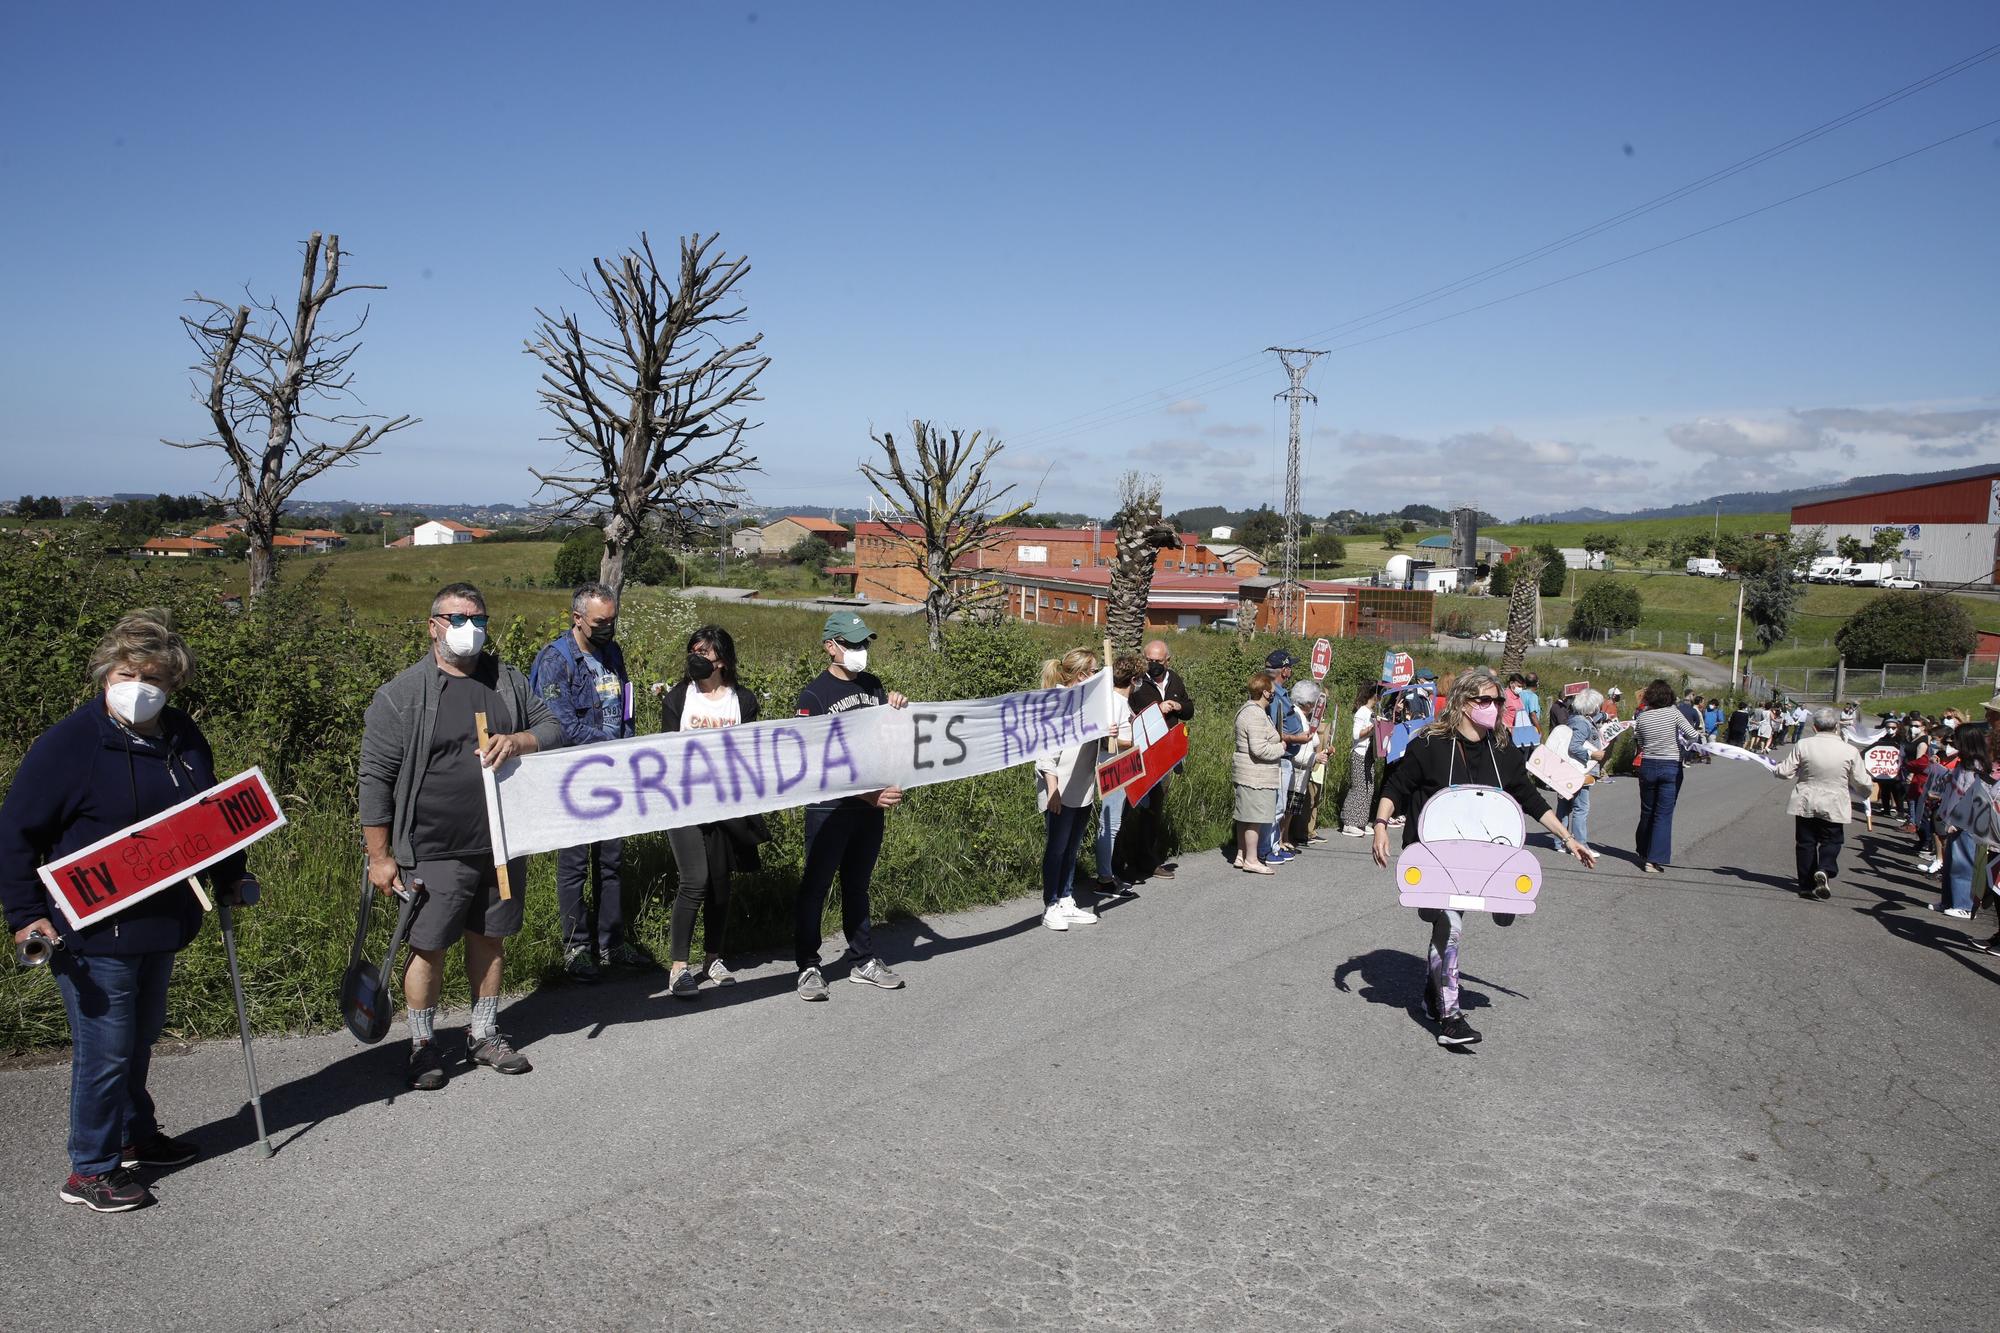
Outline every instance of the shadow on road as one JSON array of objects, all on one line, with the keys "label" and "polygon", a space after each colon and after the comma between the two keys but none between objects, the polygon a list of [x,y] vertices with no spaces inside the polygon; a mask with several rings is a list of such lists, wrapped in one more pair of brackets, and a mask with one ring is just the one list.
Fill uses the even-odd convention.
[{"label": "shadow on road", "polygon": [[[280,1152],[322,1123],[371,1103],[390,1103],[406,1093],[404,1078],[409,1046],[404,1042],[388,1039],[379,1045],[360,1048],[352,1055],[285,1084],[262,1090],[262,1105],[274,1150]],[[187,1131],[186,1136],[198,1146],[201,1160],[213,1158],[247,1147],[257,1141],[247,1102],[235,1112]],[[446,1051],[462,1050],[462,1043],[454,1036]],[[171,1167],[155,1174],[171,1174]]]},{"label": "shadow on road", "polygon": [[[1403,1009],[1415,1023],[1429,1031],[1435,1027],[1422,1010],[1428,963],[1423,957],[1393,949],[1379,948],[1351,957],[1337,967],[1332,977],[1336,991],[1355,994],[1368,1003]],[[1472,981],[1512,998],[1529,998],[1520,992],[1461,971],[1460,1006],[1465,1012],[1493,1006],[1488,994],[1469,988]],[[1361,984],[1357,993],[1348,981],[1358,973]]]}]

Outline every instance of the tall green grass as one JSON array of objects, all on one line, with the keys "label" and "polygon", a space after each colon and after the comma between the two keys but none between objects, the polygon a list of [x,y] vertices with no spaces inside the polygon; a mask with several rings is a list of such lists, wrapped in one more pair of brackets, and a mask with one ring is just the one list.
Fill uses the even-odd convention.
[{"label": "tall green grass", "polygon": [[[252,1022],[262,1032],[313,1030],[338,1024],[337,991],[353,932],[362,871],[354,776],[362,713],[375,687],[424,651],[422,617],[435,583],[467,577],[487,590],[496,652],[522,669],[565,625],[561,592],[506,585],[534,576],[533,543],[362,554],[288,564],[281,584],[252,610],[231,613],[218,599],[223,571],[171,570],[100,558],[81,543],[37,548],[0,540],[0,660],[17,706],[0,726],[0,771],[9,779],[32,739],[89,695],[82,667],[101,632],[126,608],[162,603],[174,612],[199,661],[199,678],[174,698],[205,728],[224,774],[260,763],[275,783],[291,823],[250,853],[265,899],[241,915],[239,940]],[[1030,774],[1020,769],[914,790],[890,818],[872,901],[882,918],[934,915],[1033,892],[1043,839]],[[693,603],[667,590],[633,589],[621,614],[621,638],[639,685],[676,680],[688,631],[705,620],[724,624],[739,643],[742,683],[760,693],[768,713],[788,712],[800,688],[823,667],[822,615],[794,608]],[[1099,642],[1092,632],[1020,625],[956,626],[943,652],[929,650],[921,617],[880,615],[872,666],[890,687],[919,700],[981,697],[1034,686],[1042,658]],[[1172,785],[1168,819],[1184,847],[1220,846],[1229,831],[1231,722],[1251,670],[1280,642],[1303,659],[1305,643],[1188,632],[1170,638],[1197,705],[1187,769]],[[789,941],[793,894],[803,857],[802,819],[794,810],[776,814],[761,872],[740,879],[730,924],[733,950],[780,948]],[[229,1034],[235,1022],[217,926],[211,921],[181,957],[170,998],[169,1029],[183,1038]],[[525,882],[525,928],[509,945],[504,984],[515,993],[545,983],[560,971],[552,857],[533,857]],[[624,881],[635,938],[664,959],[675,869],[665,835],[627,839]],[[67,1034],[53,979],[39,970],[0,975],[0,1050],[61,1043]],[[1330,682],[1343,709],[1356,684],[1375,675],[1382,645],[1341,642]],[[446,976],[447,1002],[463,1002],[466,982],[456,960]],[[641,693],[640,730],[658,729],[657,707]],[[1338,746],[1327,800],[1337,800],[1345,759]],[[378,912],[373,951],[379,957],[390,914]],[[386,576],[416,568],[408,584]]]}]

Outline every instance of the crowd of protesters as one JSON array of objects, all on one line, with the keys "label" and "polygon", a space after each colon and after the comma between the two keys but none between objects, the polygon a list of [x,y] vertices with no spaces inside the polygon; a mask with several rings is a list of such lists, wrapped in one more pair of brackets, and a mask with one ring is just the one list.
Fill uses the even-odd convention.
[{"label": "crowd of protesters", "polygon": [[[1391,829],[1416,844],[1426,801],[1464,783],[1504,792],[1588,868],[1590,799],[1618,731],[1635,731],[1640,812],[1633,845],[1645,872],[1664,874],[1672,862],[1673,817],[1687,766],[1732,745],[1755,757],[1792,745],[1774,772],[1791,781],[1800,894],[1826,899],[1857,797],[1902,824],[1922,872],[1942,881],[1934,912],[1970,921],[1981,842],[1959,813],[1991,802],[1999,757],[1988,741],[2000,696],[1977,727],[1957,715],[1884,717],[1881,734],[1862,734],[1856,708],[1809,710],[1785,700],[1734,708],[1651,681],[1629,723],[1620,718],[1621,690],[1571,686],[1545,703],[1534,673],[1468,669],[1442,682],[1428,668],[1362,689],[1347,712],[1315,681],[1294,681],[1294,659],[1280,648],[1249,676],[1232,726],[1233,866],[1248,874],[1271,876],[1325,840],[1317,826],[1335,755],[1346,753],[1339,833],[1372,838],[1374,859],[1385,866]],[[410,1089],[434,1091],[467,1068],[525,1075],[532,1067],[498,1025],[505,942],[522,926],[523,861],[495,865],[480,771],[551,746],[597,744],[634,735],[635,692],[617,641],[618,593],[596,583],[575,590],[569,625],[522,674],[487,651],[487,605],[476,586],[445,586],[430,603],[428,652],[377,690],[364,718],[358,800],[369,882],[382,893],[421,891],[402,976]],[[162,1028],[174,958],[198,933],[203,905],[184,883],[104,921],[74,929],[56,920],[37,868],[155,815],[216,784],[213,759],[199,726],[167,700],[194,675],[194,659],[161,612],[136,612],[121,619],[91,657],[94,696],[34,743],[0,808],[0,898],[17,941],[48,940],[73,1040],[68,1176],[59,1197],[101,1211],[127,1211],[151,1200],[136,1170],[184,1164],[195,1148],[164,1135],[146,1088],[150,1047]],[[1053,932],[1098,924],[1097,908],[1177,871],[1163,810],[1171,775],[1135,799],[1098,790],[1097,765],[1136,745],[1136,719],[1154,709],[1166,727],[1191,722],[1195,705],[1162,639],[1109,663],[1112,712],[1105,734],[1037,761],[1033,780],[1043,828],[1040,923]],[[870,887],[889,813],[904,795],[895,787],[813,803],[804,812],[804,861],[795,897],[794,992],[806,1002],[830,999],[820,953],[825,900],[838,879],[846,952],[832,974],[885,991],[905,983],[872,947]],[[754,868],[771,831],[755,815],[670,830],[678,881],[671,917],[667,993],[687,1001],[736,980],[726,956],[733,875]],[[589,983],[606,967],[657,967],[626,931],[621,845],[606,840],[557,853],[557,893],[565,973]],[[757,721],[760,700],[738,682],[736,644],[726,629],[706,624],[690,635],[680,680],[653,686],[662,731],[728,728]],[[868,670],[874,633],[854,611],[835,611],[822,626],[823,667],[793,702],[799,717],[909,704]],[[1431,909],[1425,1008],[1444,1046],[1480,1041],[1457,1006],[1464,913]],[[468,1030],[448,1057],[435,1029],[445,954],[462,940],[473,1003]],[[1527,773],[1528,754],[1558,725],[1586,784],[1550,808]],[[1082,647],[1043,664],[1042,688],[1076,687],[1108,664]],[[240,854],[210,868],[213,887],[233,903],[253,889]],[[1895,772],[1871,777],[1861,751],[1893,748]],[[700,966],[691,958],[697,918],[705,928]],[[1992,858],[1985,895],[2000,916]],[[2000,952],[2000,934],[1973,947]]]}]

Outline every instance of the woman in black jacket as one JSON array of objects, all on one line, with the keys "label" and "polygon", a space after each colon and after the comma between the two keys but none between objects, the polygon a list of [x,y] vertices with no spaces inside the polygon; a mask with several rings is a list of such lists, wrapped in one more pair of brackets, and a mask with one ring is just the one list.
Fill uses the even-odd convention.
[{"label": "woman in black jacket", "polygon": [[[762,823],[754,817],[675,827],[667,831],[680,882],[672,909],[669,994],[682,999],[695,999],[702,978],[724,985],[735,981],[724,960],[731,876],[742,858],[747,868],[755,869],[755,835]],[[668,732],[722,728],[756,720],[760,711],[756,695],[736,682],[737,655],[731,635],[722,627],[706,624],[690,635],[684,679],[666,691],[662,701],[662,730]],[[689,970],[688,961],[696,915],[705,908],[705,965],[699,973]]]},{"label": "woman in black jacket", "polygon": [[[195,1157],[194,1147],[162,1134],[147,1087],[151,1047],[165,1025],[167,991],[176,956],[199,932],[203,912],[186,880],[141,900],[108,918],[73,929],[48,896],[36,870],[181,803],[216,784],[213,756],[204,736],[186,712],[165,706],[167,696],[192,678],[194,660],[161,611],[139,611],[124,616],[97,646],[89,666],[97,694],[34,741],[0,806],[0,898],[17,945],[35,933],[62,941],[50,964],[60,988],[73,1040],[69,1148],[72,1169],[59,1198],[105,1213],[139,1208],[153,1199],[132,1169],[183,1165]],[[219,861],[209,873],[218,890],[234,895],[243,876],[241,854]]]},{"label": "woman in black jacket", "polygon": [[[1378,866],[1389,866],[1389,820],[1404,814],[1403,846],[1420,841],[1421,812],[1429,799],[1451,786],[1472,785],[1498,788],[1514,799],[1528,818],[1538,822],[1587,868],[1595,867],[1595,855],[1570,834],[1541,798],[1526,770],[1526,752],[1513,745],[1504,731],[1495,736],[1504,688],[1495,672],[1482,666],[1461,673],[1453,682],[1445,708],[1434,722],[1411,739],[1401,761],[1385,779],[1373,824],[1373,858]],[[1439,1024],[1438,1045],[1459,1046],[1480,1041],[1480,1034],[1465,1021],[1459,1008],[1460,949],[1464,923],[1462,911],[1421,908],[1418,914],[1431,925],[1425,1002],[1426,1015]]]}]

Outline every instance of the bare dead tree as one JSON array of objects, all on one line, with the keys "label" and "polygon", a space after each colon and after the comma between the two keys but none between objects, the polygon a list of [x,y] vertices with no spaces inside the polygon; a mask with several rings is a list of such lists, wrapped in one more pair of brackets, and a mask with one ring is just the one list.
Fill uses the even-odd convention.
[{"label": "bare dead tree", "polygon": [[576,313],[536,311],[540,325],[525,350],[543,364],[539,399],[560,426],[551,439],[580,456],[571,472],[532,472],[544,489],[559,497],[556,518],[599,518],[605,535],[599,581],[622,590],[627,549],[649,525],[679,532],[720,520],[743,490],[732,478],[758,465],[744,450],[745,404],[762,400],[755,383],[770,359],[758,353],[761,332],[736,342],[729,327],[742,322],[746,312],[734,290],[750,270],[746,256],[728,257],[715,248],[716,234],[681,237],[677,270],[663,273],[643,232],[637,246],[612,259],[593,258],[591,280],[577,282],[609,326],[607,333],[588,333]]},{"label": "bare dead tree", "polygon": [[339,236],[314,233],[305,241],[302,277],[295,305],[288,313],[273,298],[235,306],[197,293],[190,301],[204,312],[181,320],[197,350],[195,398],[206,406],[214,434],[194,441],[162,441],[181,449],[220,449],[226,457],[223,474],[234,478],[234,495],[210,495],[245,520],[250,597],[257,598],[275,577],[275,541],[284,504],[299,486],[336,466],[350,466],[391,433],[417,423],[416,418],[334,410],[355,398],[350,362],[362,344],[355,340],[369,316],[366,306],[352,325],[333,333],[320,326],[329,304],[348,292],[386,289],[378,284],[341,284]]},{"label": "bare dead tree", "polygon": [[911,422],[911,457],[907,463],[892,431],[869,435],[884,455],[881,463],[862,462],[858,467],[890,508],[908,512],[913,533],[893,522],[887,526],[903,557],[891,563],[917,570],[926,582],[925,611],[930,648],[942,648],[944,623],[954,615],[986,615],[1004,594],[998,586],[956,573],[960,560],[988,546],[994,530],[1033,508],[1033,498],[1001,509],[1014,486],[993,487],[986,475],[1004,446],[997,439],[982,441],[981,433],[952,430],[948,434],[919,419]]},{"label": "bare dead tree", "polygon": [[1161,512],[1161,486],[1158,478],[1127,471],[1120,479],[1121,508],[1115,518],[1116,544],[1110,584],[1107,626],[1115,653],[1139,652],[1146,628],[1146,610],[1159,550],[1178,544],[1178,534],[1163,522]]}]

